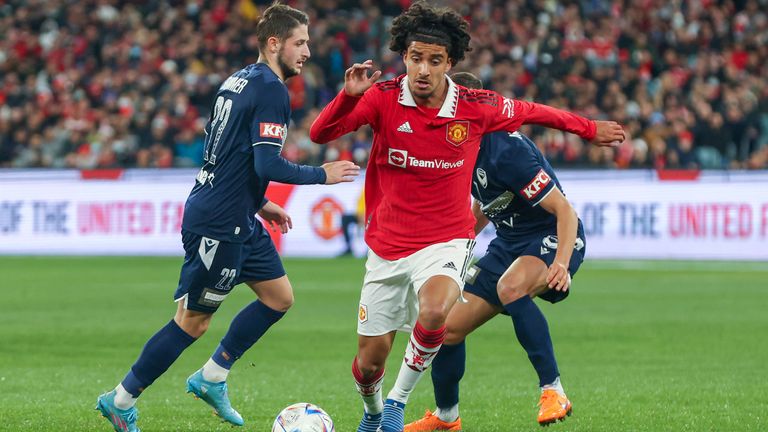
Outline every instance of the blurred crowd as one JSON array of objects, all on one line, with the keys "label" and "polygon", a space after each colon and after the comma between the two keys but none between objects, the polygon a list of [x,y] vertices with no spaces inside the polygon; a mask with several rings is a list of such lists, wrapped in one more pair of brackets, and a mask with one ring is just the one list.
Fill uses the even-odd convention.
[{"label": "blurred crowd", "polygon": [[[768,0],[648,0],[559,2],[550,0],[454,0],[434,3],[455,8],[470,21],[473,52],[452,71],[467,70],[481,77],[487,87],[508,96],[548,104],[594,118],[620,121],[630,136],[616,149],[591,147],[576,136],[536,127],[523,127],[555,166],[633,168],[768,168]],[[0,167],[99,168],[197,166],[202,163],[203,129],[216,89],[229,74],[259,57],[253,30],[255,20],[269,2],[250,0],[0,0]],[[343,158],[365,164],[371,141],[370,129],[362,129],[324,146],[312,144],[307,131],[321,107],[334,97],[343,82],[343,71],[352,63],[372,58],[388,79],[405,71],[400,56],[388,50],[388,29],[393,17],[409,6],[410,0],[287,0],[289,4],[309,13],[312,57],[301,76],[288,80],[293,117],[283,156],[310,165]]]}]

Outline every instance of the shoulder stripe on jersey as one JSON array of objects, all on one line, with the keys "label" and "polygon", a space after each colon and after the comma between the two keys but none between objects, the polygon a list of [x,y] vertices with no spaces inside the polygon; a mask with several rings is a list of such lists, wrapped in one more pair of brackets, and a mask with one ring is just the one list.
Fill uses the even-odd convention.
[{"label": "shoulder stripe on jersey", "polygon": [[533,208],[534,207],[539,205],[549,194],[553,192],[554,189],[557,189],[557,184],[553,185],[552,189],[546,193],[538,200],[534,203],[532,203]]},{"label": "shoulder stripe on jersey", "polygon": [[397,89],[399,89],[399,85],[396,81],[390,80],[382,82],[376,84],[377,87],[382,91],[387,91]]},{"label": "shoulder stripe on jersey", "polygon": [[497,106],[497,100],[496,96],[492,93],[484,90],[466,89],[460,89],[459,95],[459,99],[472,103],[477,103],[489,105],[493,106]]},{"label": "shoulder stripe on jersey", "polygon": [[252,146],[254,146],[264,144],[274,145],[275,146],[282,147],[283,145],[279,143],[269,142],[264,141],[262,142],[257,142],[252,144]]}]

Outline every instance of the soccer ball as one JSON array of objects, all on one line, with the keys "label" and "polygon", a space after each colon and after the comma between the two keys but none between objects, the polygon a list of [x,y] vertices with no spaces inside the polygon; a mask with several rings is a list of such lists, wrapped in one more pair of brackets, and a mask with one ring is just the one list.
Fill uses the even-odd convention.
[{"label": "soccer ball", "polygon": [[272,432],[335,432],[333,421],[327,413],[319,407],[310,403],[297,403],[287,407],[280,412],[273,423]]}]

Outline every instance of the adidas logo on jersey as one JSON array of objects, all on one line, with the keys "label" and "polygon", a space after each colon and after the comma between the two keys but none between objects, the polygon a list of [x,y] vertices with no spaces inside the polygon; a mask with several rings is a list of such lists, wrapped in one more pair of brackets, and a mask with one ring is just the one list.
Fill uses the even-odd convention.
[{"label": "adidas logo on jersey", "polygon": [[406,122],[399,126],[397,129],[398,132],[411,133],[413,133],[413,130],[412,130],[408,121],[406,121]]},{"label": "adidas logo on jersey", "polygon": [[452,262],[447,262],[443,267],[443,268],[447,268],[451,269],[455,271],[457,271],[457,269],[454,263]]}]

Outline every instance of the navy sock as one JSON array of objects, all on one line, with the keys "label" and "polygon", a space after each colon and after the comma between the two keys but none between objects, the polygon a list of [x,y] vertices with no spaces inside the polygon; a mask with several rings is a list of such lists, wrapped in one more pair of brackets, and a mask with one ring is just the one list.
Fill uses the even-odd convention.
[{"label": "navy sock", "polygon": [[147,341],[139,357],[121,383],[128,393],[137,398],[143,390],[150,385],[169,368],[185,349],[196,340],[177,325],[173,319]]},{"label": "navy sock", "polygon": [[248,305],[239,312],[233,320],[226,334],[211,358],[220,366],[227,369],[231,369],[232,365],[276,322],[284,316],[285,312],[280,312],[272,309],[257,300]]},{"label": "navy sock", "polygon": [[504,309],[511,315],[517,337],[521,345],[526,351],[531,362],[539,377],[540,386],[552,383],[559,375],[553,347],[546,319],[534,301],[527,295],[513,302],[505,305]]},{"label": "navy sock", "polygon": [[463,376],[465,371],[465,354],[466,356],[465,342],[463,341],[455,345],[447,345],[443,344],[434,360],[433,359],[431,374],[434,390],[436,404],[438,408],[450,408],[459,403],[459,383]]}]

